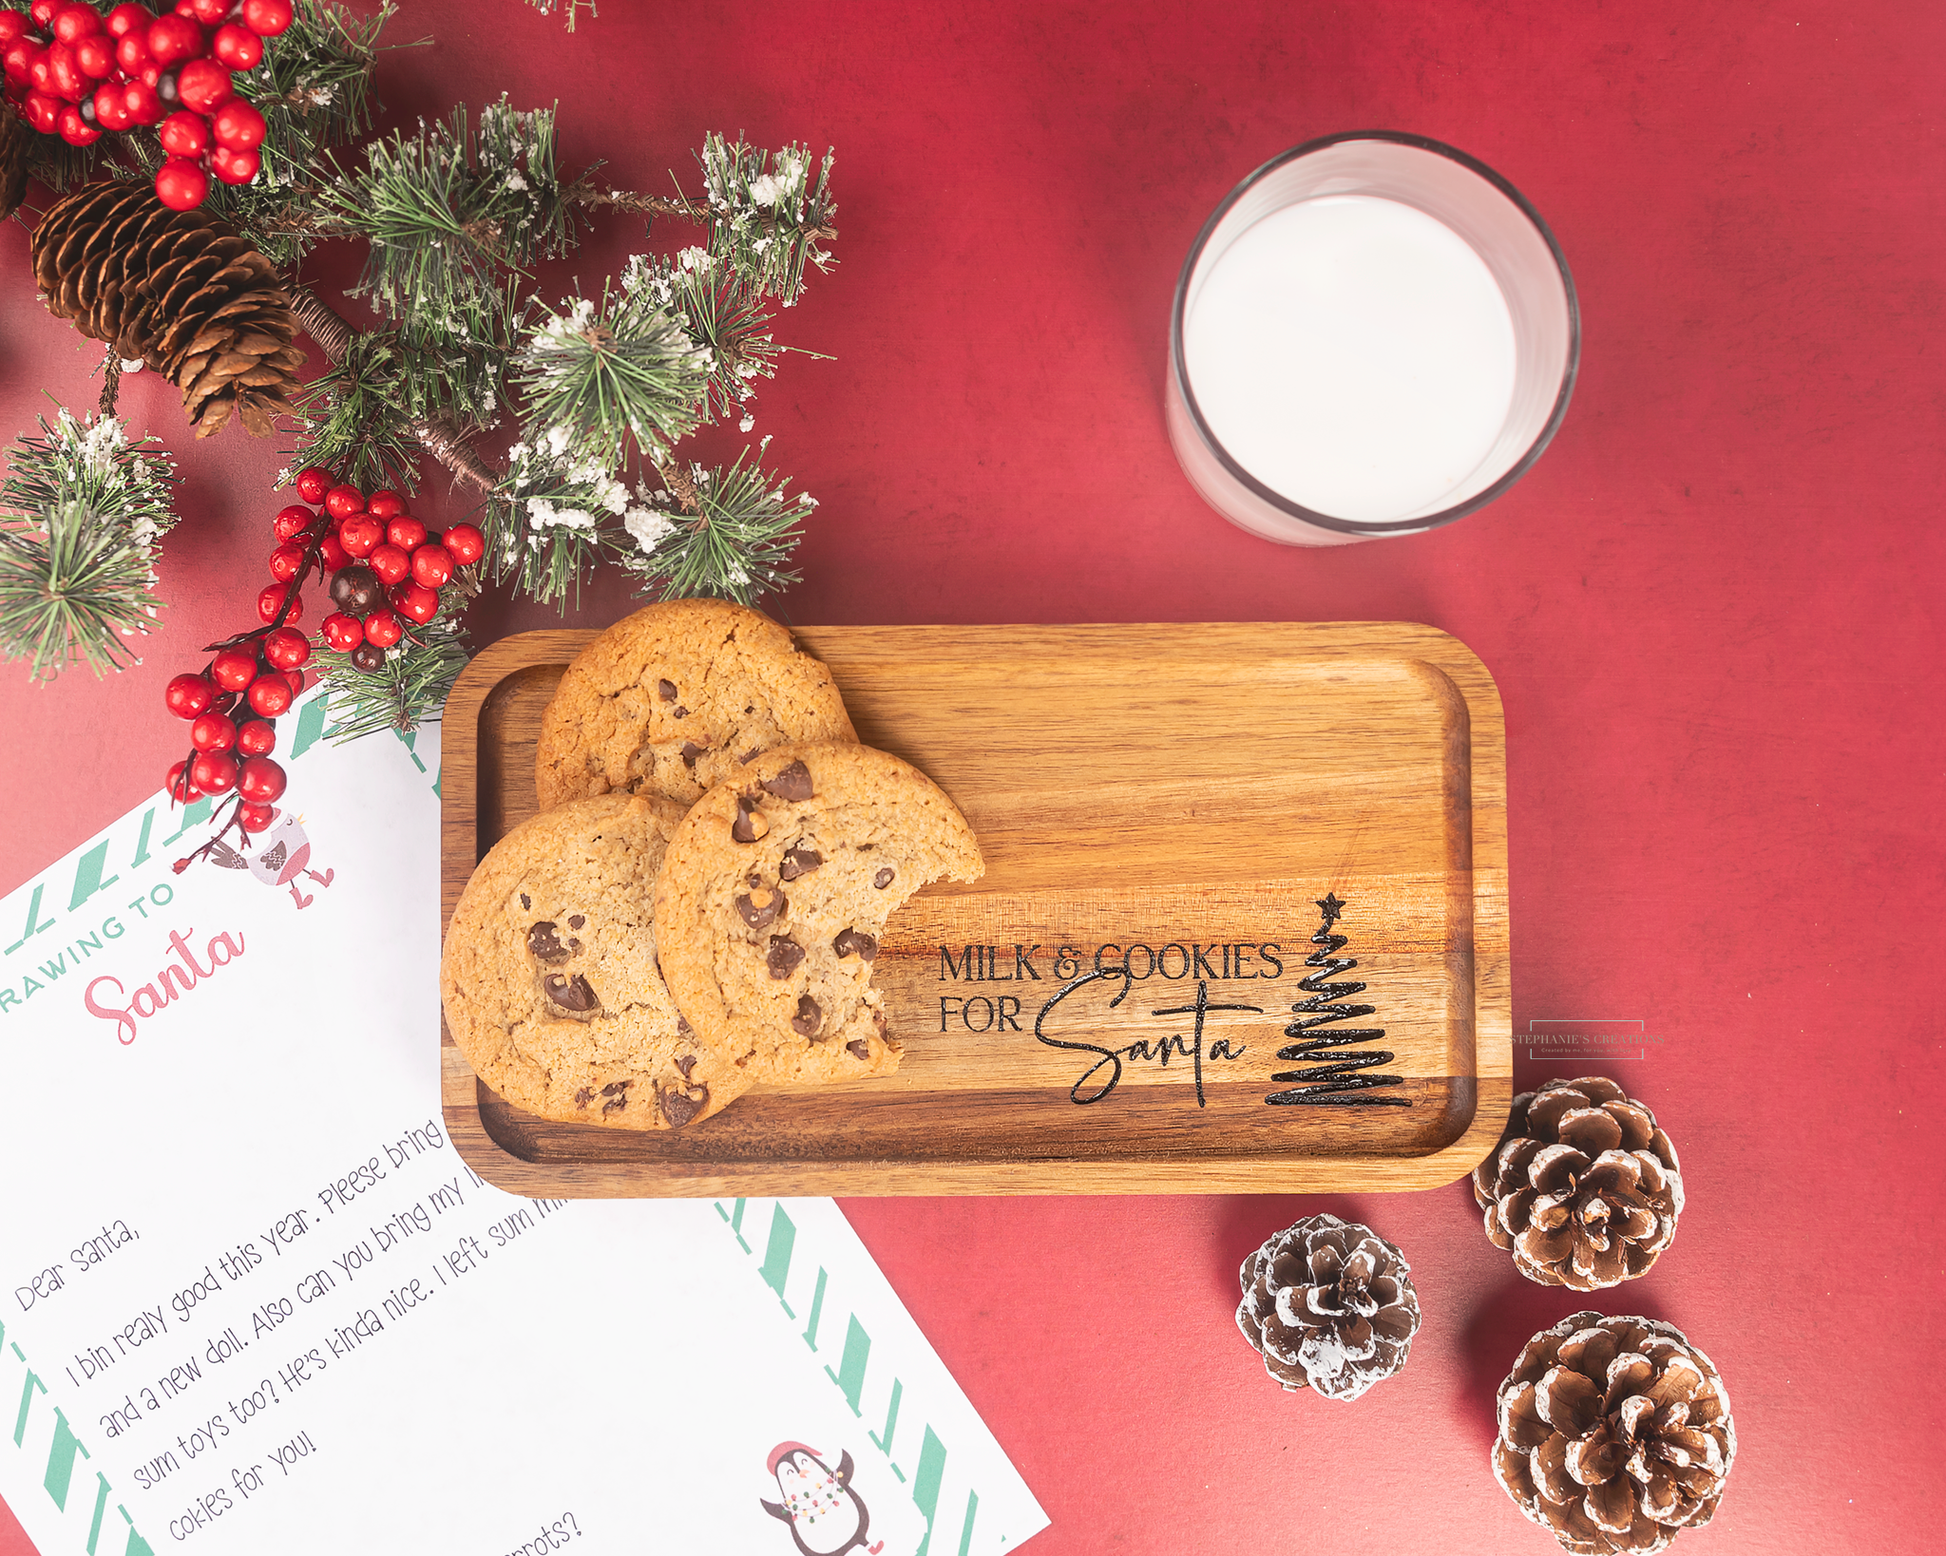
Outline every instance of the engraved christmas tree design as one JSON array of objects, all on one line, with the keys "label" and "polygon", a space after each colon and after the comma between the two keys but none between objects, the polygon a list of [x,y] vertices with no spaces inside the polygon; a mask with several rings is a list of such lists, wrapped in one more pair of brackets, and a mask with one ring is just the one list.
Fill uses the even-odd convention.
[{"label": "engraved christmas tree design", "polygon": [[1357,960],[1336,955],[1350,938],[1333,930],[1347,905],[1331,892],[1317,903],[1322,911],[1322,924],[1310,939],[1317,948],[1304,965],[1317,970],[1307,974],[1298,985],[1309,996],[1291,1007],[1299,1018],[1284,1028],[1285,1037],[1301,1039],[1278,1050],[1278,1060],[1302,1062],[1307,1068],[1272,1073],[1271,1080],[1297,1084],[1265,1096],[1269,1105],[1410,1106],[1409,1098],[1365,1095],[1373,1088],[1401,1085],[1403,1076],[1358,1073],[1392,1061],[1396,1055],[1386,1050],[1347,1048],[1384,1037],[1384,1029],[1343,1027],[1333,1032],[1307,1037],[1314,1029],[1375,1013],[1374,1005],[1345,1003],[1346,998],[1366,991],[1365,982],[1331,980],[1358,966]]}]

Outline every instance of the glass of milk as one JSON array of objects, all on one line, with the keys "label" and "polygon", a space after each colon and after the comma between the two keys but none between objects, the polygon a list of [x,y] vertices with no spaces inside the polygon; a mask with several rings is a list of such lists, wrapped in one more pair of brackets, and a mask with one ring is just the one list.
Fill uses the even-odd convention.
[{"label": "glass of milk", "polygon": [[1245,179],[1210,217],[1188,255],[1174,296],[1166,411],[1171,441],[1190,481],[1218,512],[1252,533],[1286,544],[1331,545],[1424,531],[1459,518],[1503,494],[1537,459],[1564,417],[1579,363],[1579,314],[1571,275],[1551,232],[1514,186],[1468,155],[1423,137],[1370,130],[1315,140],[1276,157]]}]

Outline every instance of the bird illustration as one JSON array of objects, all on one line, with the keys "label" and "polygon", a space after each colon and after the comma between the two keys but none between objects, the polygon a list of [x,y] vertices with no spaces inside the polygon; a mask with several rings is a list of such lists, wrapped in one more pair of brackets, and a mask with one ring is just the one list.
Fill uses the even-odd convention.
[{"label": "bird illustration", "polygon": [[303,894],[298,879],[301,874],[325,888],[331,884],[336,872],[328,869],[321,875],[307,867],[312,846],[298,816],[284,810],[273,811],[273,825],[263,832],[248,837],[245,848],[240,851],[218,838],[210,847],[209,860],[220,868],[244,870],[267,885],[288,885],[299,910],[309,906],[316,898]]},{"label": "bird illustration", "polygon": [[884,1541],[867,1544],[869,1513],[863,1500],[851,1486],[855,1465],[848,1451],[843,1452],[836,1470],[826,1465],[814,1449],[797,1442],[784,1442],[770,1452],[767,1468],[776,1479],[782,1502],[759,1499],[765,1512],[789,1525],[795,1545],[802,1556],[838,1556],[858,1548],[874,1556],[883,1549]]}]

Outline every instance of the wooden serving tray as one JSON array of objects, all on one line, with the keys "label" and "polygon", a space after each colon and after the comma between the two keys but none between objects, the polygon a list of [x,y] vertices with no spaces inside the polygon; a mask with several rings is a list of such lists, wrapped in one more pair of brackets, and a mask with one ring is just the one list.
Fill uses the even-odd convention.
[{"label": "wooden serving tray", "polygon": [[[1454,1181],[1498,1142],[1512,1099],[1503,730],[1498,691],[1480,661],[1456,639],[1421,624],[1231,625],[798,628],[798,641],[832,668],[862,741],[909,759],[952,795],[976,830],[988,865],[982,881],[927,887],[888,923],[873,973],[906,1056],[895,1076],[820,1088],[757,1090],[697,1126],[644,1133],[547,1122],[513,1109],[479,1082],[442,1027],[443,1111],[460,1150],[478,1173],[525,1196],[1267,1192],[1419,1189]],[[443,728],[442,925],[491,843],[534,811],[533,760],[540,716],[568,662],[594,634],[560,629],[505,638],[474,658],[450,696]],[[1355,970],[1306,965],[1334,953]]]}]

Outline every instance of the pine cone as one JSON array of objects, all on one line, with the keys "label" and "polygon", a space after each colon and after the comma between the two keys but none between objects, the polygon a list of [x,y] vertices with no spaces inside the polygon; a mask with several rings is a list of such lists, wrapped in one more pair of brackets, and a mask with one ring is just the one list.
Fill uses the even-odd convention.
[{"label": "pine cone", "polygon": [[1365,1227],[1325,1214],[1305,1219],[1271,1238],[1240,1267],[1242,1298],[1236,1317],[1245,1338],[1263,1355],[1266,1369],[1289,1392],[1311,1386],[1328,1398],[1352,1400],[1403,1367],[1422,1318],[1402,1251]]},{"label": "pine cone", "polygon": [[1713,1516],[1735,1457],[1736,1438],[1726,1391],[1711,1361],[1674,1326],[1644,1318],[1580,1312],[1531,1338],[1497,1395],[1499,1434],[1494,1454],[1495,1476],[1529,1518],[1547,1527],[1574,1556],[1661,1552],[1680,1528],[1702,1526]]},{"label": "pine cone", "polygon": [[235,413],[254,436],[270,435],[276,414],[294,414],[288,396],[298,388],[294,373],[305,357],[290,345],[297,331],[291,301],[270,261],[204,209],[176,212],[162,205],[147,184],[108,182],[85,187],[54,205],[33,234],[32,261],[37,282],[51,311],[91,338],[108,342],[125,359],[139,358],[182,390],[184,407],[200,438],[216,434]]},{"label": "pine cone", "polygon": [[1586,1291],[1609,1287],[1646,1273],[1673,1238],[1685,1198],[1675,1149],[1648,1108],[1602,1077],[1549,1081],[1536,1092],[1518,1095],[1501,1145],[1473,1172],[1473,1194],[1485,1213],[1485,1230],[1496,1246],[1512,1251],[1516,1268],[1534,1282]]},{"label": "pine cone", "polygon": [[13,112],[11,105],[0,103],[0,221],[7,219],[17,209],[24,194],[36,132]]}]

